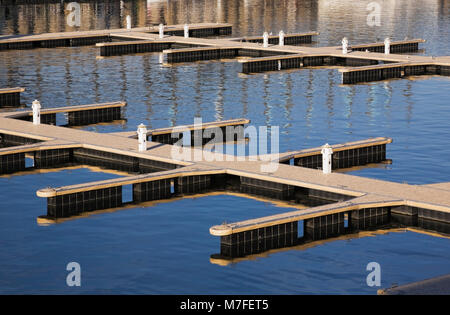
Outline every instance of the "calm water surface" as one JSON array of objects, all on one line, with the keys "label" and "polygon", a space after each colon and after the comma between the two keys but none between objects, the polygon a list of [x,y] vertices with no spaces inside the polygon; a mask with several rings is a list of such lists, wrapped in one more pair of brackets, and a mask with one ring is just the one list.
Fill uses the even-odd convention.
[{"label": "calm water surface", "polygon": [[[46,201],[35,196],[35,191],[46,186],[59,186],[111,178],[117,175],[82,168],[40,174],[0,177],[0,293],[329,293],[373,294],[377,290],[366,285],[366,264],[371,261],[380,262],[382,269],[382,287],[416,281],[450,272],[450,243],[448,239],[412,232],[392,232],[373,236],[323,243],[311,248],[292,249],[225,266],[210,263],[210,255],[219,252],[219,240],[208,233],[211,225],[283,212],[287,209],[267,202],[227,195],[185,199],[143,207],[101,213],[51,226],[36,225],[36,217],[46,213]],[[347,86],[340,85],[340,74],[334,69],[275,72],[248,76],[239,74],[240,66],[237,62],[205,62],[179,65],[172,67],[159,64],[159,54],[130,55],[100,59],[94,47],[80,47],[0,52],[0,87],[21,86],[27,88],[21,99],[27,104],[38,98],[45,107],[64,106],[122,100],[128,101],[123,124],[88,126],[83,129],[100,132],[133,130],[142,122],[153,128],[193,123],[193,116],[200,116],[206,121],[245,117],[250,119],[255,126],[270,125],[280,126],[282,151],[380,136],[391,136],[395,141],[388,146],[388,156],[394,164],[350,172],[355,175],[415,184],[450,181],[450,123],[450,79],[445,77],[413,78]],[[228,22],[233,24],[233,36],[260,35],[265,30],[275,33],[282,29],[286,32],[320,31],[315,46],[338,45],[342,37],[347,36],[351,43],[366,43],[384,39],[425,38],[423,55],[450,55],[450,1],[378,1],[382,6],[381,26],[373,28],[366,25],[366,1],[192,1],[122,1],[100,1],[82,4],[82,22],[80,30],[122,27],[129,13],[135,26],[203,22]],[[0,34],[21,34],[77,30],[66,25],[63,5],[59,4],[40,5],[0,5]],[[66,287],[66,264],[71,261],[80,262],[82,270],[82,285],[79,289]]]}]

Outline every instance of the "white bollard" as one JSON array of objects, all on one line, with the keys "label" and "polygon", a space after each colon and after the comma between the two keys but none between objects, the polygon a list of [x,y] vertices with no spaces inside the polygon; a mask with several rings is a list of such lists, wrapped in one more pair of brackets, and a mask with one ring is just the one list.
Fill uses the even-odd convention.
[{"label": "white bollard", "polygon": [[390,47],[391,41],[389,37],[387,37],[384,41],[385,49],[384,53],[387,55],[390,54]]},{"label": "white bollard", "polygon": [[284,37],[285,35],[282,29],[279,33],[279,46],[284,46]]},{"label": "white bollard", "polygon": [[126,17],[126,27],[129,31],[131,28],[131,17],[132,16],[128,15]]},{"label": "white bollard", "polygon": [[322,154],[322,165],[323,173],[326,174],[327,174],[331,173],[332,169],[332,155],[333,151],[331,147],[327,142],[322,148],[321,152]]},{"label": "white bollard", "polygon": [[348,40],[345,36],[342,40],[342,52],[343,54],[347,54],[348,52]]},{"label": "white bollard", "polygon": [[138,137],[139,151],[142,152],[146,151],[147,149],[147,129],[145,125],[141,123],[138,127],[137,131]]},{"label": "white bollard", "polygon": [[267,48],[268,46],[269,39],[269,35],[268,32],[264,32],[263,35],[263,47]]},{"label": "white bollard", "polygon": [[159,37],[161,40],[164,36],[164,26],[163,24],[159,24]]},{"label": "white bollard", "polygon": [[184,27],[184,36],[185,38],[189,38],[189,28],[188,24],[185,24]]},{"label": "white bollard", "polygon": [[41,105],[39,101],[38,100],[34,100],[32,103],[33,117],[33,124],[35,125],[39,125],[41,121],[40,113],[41,107]]}]

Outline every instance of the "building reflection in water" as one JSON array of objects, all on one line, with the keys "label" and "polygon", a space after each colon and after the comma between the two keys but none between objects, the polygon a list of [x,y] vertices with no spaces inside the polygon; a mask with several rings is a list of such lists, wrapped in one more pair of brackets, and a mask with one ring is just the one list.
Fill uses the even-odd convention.
[{"label": "building reflection in water", "polygon": [[[317,28],[318,6],[315,1],[307,0],[289,0],[280,2],[275,0],[257,1],[219,0],[158,1],[137,0],[133,1],[95,1],[80,3],[81,13],[81,26],[69,26],[65,21],[70,12],[66,9],[67,3],[57,3],[14,5],[5,5],[0,8],[0,33],[7,34],[22,34],[71,31],[94,29],[119,28],[126,26],[126,15],[132,16],[132,26],[145,26],[162,24],[177,24],[207,22],[225,22],[233,24],[236,34],[243,35],[249,34],[253,35],[258,34],[264,29],[275,33],[282,29],[288,32],[304,31]],[[259,23],[263,16],[263,24]]]},{"label": "building reflection in water", "polygon": [[195,67],[196,71],[195,88],[195,94],[194,98],[195,102],[195,117],[201,117],[202,111],[202,89],[203,81],[202,72],[203,74],[202,68],[200,64],[199,64]]},{"label": "building reflection in water", "polygon": [[329,130],[333,129],[334,114],[334,92],[335,94],[334,87],[336,78],[334,76],[334,70],[327,70],[328,88],[326,94],[326,105],[328,110],[327,121],[328,128]]},{"label": "building reflection in water", "polygon": [[272,120],[272,106],[271,95],[273,92],[270,88],[270,83],[269,74],[264,74],[263,77],[263,101],[264,111],[263,113],[265,117],[265,125],[267,126],[271,126]]},{"label": "building reflection in water", "polygon": [[405,118],[408,125],[410,125],[413,115],[413,106],[414,102],[412,99],[413,92],[412,85],[412,81],[410,80],[406,80],[406,87],[403,91],[403,95],[405,99],[406,103],[406,116]]},{"label": "building reflection in water", "polygon": [[372,84],[368,84],[367,87],[366,109],[366,114],[368,118],[369,121],[372,122],[374,118],[374,110],[376,106],[376,85]]},{"label": "building reflection in water", "polygon": [[[73,91],[73,81],[70,64],[71,64],[71,54],[69,53],[67,57],[67,59],[64,65],[65,69],[65,79],[66,83],[65,90],[66,95],[71,95],[71,94]],[[67,97],[66,100],[66,105],[68,106],[72,105],[70,103],[70,97]]]},{"label": "building reflection in water", "polygon": [[390,122],[391,124],[392,118],[392,109],[391,105],[393,94],[393,90],[390,81],[387,80],[383,82],[384,94],[386,95],[386,99],[384,103],[384,112],[386,117],[386,121],[387,127],[391,127]]},{"label": "building reflection in water", "polygon": [[284,108],[284,118],[286,121],[285,125],[283,127],[283,134],[289,134],[289,130],[292,125],[291,121],[292,121],[291,113],[294,106],[293,97],[292,98],[293,92],[293,88],[292,73],[289,72],[287,73],[282,74],[282,78],[284,78],[284,83],[283,85],[285,90],[284,97],[285,101]]},{"label": "building reflection in water", "polygon": [[177,74],[178,70],[178,67],[170,67],[168,73],[170,76],[169,78],[171,86],[171,101],[168,112],[168,117],[170,122],[170,126],[176,126],[178,109],[178,105],[177,88],[178,78]]},{"label": "building reflection in water", "polygon": [[356,87],[353,85],[349,85],[351,86],[345,85],[347,86],[342,86],[342,89],[344,89],[344,101],[346,105],[346,107],[345,120],[347,125],[347,129],[351,130],[353,125],[352,122],[353,111],[353,107],[356,91]]},{"label": "building reflection in water", "polygon": [[219,70],[219,82],[217,86],[217,96],[214,102],[215,106],[215,116],[214,116],[216,121],[219,121],[224,119],[224,95],[226,87],[225,86],[226,81],[225,76],[225,63],[220,63]]},{"label": "building reflection in water", "polygon": [[150,56],[143,56],[142,61],[142,79],[145,86],[146,93],[145,94],[147,125],[147,128],[150,129],[152,128],[152,122],[151,124],[153,113],[152,101],[153,81],[151,76],[152,72],[152,69],[150,61]]},{"label": "building reflection in water", "polygon": [[314,76],[313,71],[315,71],[310,69],[306,71],[308,71],[308,75],[307,88],[305,89],[306,107],[305,119],[306,125],[306,138],[309,138],[311,136],[312,128],[312,122],[314,106],[314,102],[313,98],[315,93],[314,86]]},{"label": "building reflection in water", "polygon": [[240,79],[241,83],[241,95],[242,113],[242,117],[247,117],[248,111],[248,78],[242,78],[244,79]]}]

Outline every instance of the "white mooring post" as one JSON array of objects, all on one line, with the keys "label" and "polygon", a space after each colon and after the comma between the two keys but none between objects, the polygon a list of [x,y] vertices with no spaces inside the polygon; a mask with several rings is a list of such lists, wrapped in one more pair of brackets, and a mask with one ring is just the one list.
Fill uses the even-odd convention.
[{"label": "white mooring post", "polygon": [[131,28],[131,17],[132,16],[128,15],[126,17],[126,27],[129,31]]},{"label": "white mooring post", "polygon": [[348,40],[345,36],[342,40],[342,52],[343,54],[347,54],[348,52]]},{"label": "white mooring post", "polygon": [[387,37],[384,41],[385,49],[384,53],[387,55],[390,54],[390,47],[391,41],[389,37]]},{"label": "white mooring post", "polygon": [[164,36],[164,26],[163,24],[159,24],[159,37],[161,40]]},{"label": "white mooring post", "polygon": [[188,24],[185,24],[184,27],[184,36],[185,38],[189,38],[189,28]]},{"label": "white mooring post", "polygon": [[323,173],[326,174],[330,174],[332,170],[332,155],[333,151],[331,147],[327,142],[322,148],[321,152],[322,154],[322,165]]},{"label": "white mooring post", "polygon": [[34,100],[32,103],[33,117],[33,124],[38,125],[40,124],[41,120],[40,112],[41,108],[41,104],[40,103],[38,100]]},{"label": "white mooring post", "polygon": [[284,46],[284,37],[285,35],[282,29],[279,33],[279,46]]},{"label": "white mooring post", "polygon": [[263,35],[263,47],[267,48],[268,46],[268,38],[269,40],[268,36],[269,38],[268,32],[264,32]]},{"label": "white mooring post", "polygon": [[145,125],[141,123],[138,127],[137,131],[138,137],[139,151],[142,152],[146,151],[147,149],[147,129]]}]

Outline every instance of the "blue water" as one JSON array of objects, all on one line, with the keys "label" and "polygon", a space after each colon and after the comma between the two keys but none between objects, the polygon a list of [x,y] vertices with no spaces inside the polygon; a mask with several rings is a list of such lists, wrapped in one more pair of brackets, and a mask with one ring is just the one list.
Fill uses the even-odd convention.
[{"label": "blue water", "polygon": [[[0,177],[0,293],[342,293],[373,294],[379,289],[366,286],[366,264],[372,261],[380,263],[382,270],[382,287],[416,281],[450,272],[450,243],[448,239],[412,232],[396,232],[369,237],[336,241],[301,250],[292,249],[222,267],[210,262],[210,255],[219,252],[219,240],[208,233],[212,225],[283,212],[287,209],[269,203],[235,196],[223,195],[181,200],[144,207],[99,213],[49,226],[37,225],[36,217],[46,213],[46,200],[36,197],[36,190],[49,186],[60,186],[104,179],[119,176],[85,169],[76,169],[50,173]],[[347,86],[340,85],[340,73],[334,69],[275,72],[248,76],[239,74],[240,66],[237,62],[205,62],[179,65],[172,67],[159,64],[159,54],[132,55],[99,59],[95,47],[81,47],[0,52],[0,86],[21,86],[27,88],[21,100],[28,105],[37,98],[45,107],[64,106],[122,100],[129,102],[125,112],[126,121],[121,124],[87,126],[83,129],[99,132],[133,130],[142,122],[153,128],[193,123],[193,116],[200,116],[206,121],[243,117],[251,119],[253,126],[269,125],[280,127],[280,150],[283,151],[381,136],[393,137],[394,142],[388,145],[388,156],[394,164],[349,172],[355,175],[414,184],[450,181],[450,148],[449,144],[450,126],[449,77],[423,77]],[[178,1],[162,2],[126,1],[122,16],[117,4],[82,4],[93,14],[82,23],[82,29],[121,27],[125,15],[131,12],[135,25],[184,23],[189,11],[189,22],[231,22],[234,27],[234,36],[262,34],[263,30],[294,32],[316,30],[321,33],[315,45],[338,45],[341,38],[347,36],[351,42],[372,42],[391,35],[395,39],[422,37],[428,41],[423,46],[427,55],[449,55],[449,1],[397,1],[395,7],[388,1],[379,1],[383,6],[381,27],[369,28],[365,23],[367,1],[332,3],[328,1],[257,1],[237,2],[221,0],[219,7],[216,1]],[[72,30],[65,27],[63,13],[54,13],[60,4],[11,6],[7,15],[4,6],[0,6],[0,34]],[[82,272],[82,286],[78,288],[66,286],[66,265],[72,261],[80,262]]]}]

